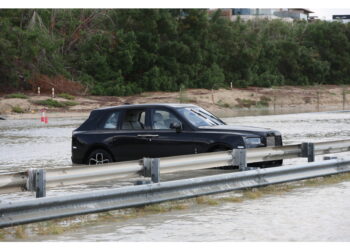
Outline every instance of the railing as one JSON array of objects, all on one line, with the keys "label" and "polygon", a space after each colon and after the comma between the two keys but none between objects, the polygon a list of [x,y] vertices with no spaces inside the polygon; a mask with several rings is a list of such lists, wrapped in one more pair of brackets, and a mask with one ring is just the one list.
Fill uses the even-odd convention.
[{"label": "railing", "polygon": [[111,210],[145,205],[167,201],[231,191],[244,188],[256,187],[304,179],[348,172],[350,172],[350,158],[340,160],[336,159],[327,161],[310,163],[296,166],[286,166],[262,169],[258,169],[239,172],[172,181],[125,187],[77,194],[43,198],[5,204],[0,205],[0,228],[40,221],[76,215],[100,212]]},{"label": "railing", "polygon": [[142,160],[91,166],[79,166],[50,169],[33,169],[23,172],[4,174],[0,175],[0,193],[5,193],[17,191],[36,191],[36,197],[44,197],[46,188],[79,184],[102,181],[121,178],[128,178],[141,176],[150,177],[153,182],[160,182],[160,174],[202,169],[231,165],[238,166],[240,170],[248,170],[247,164],[251,163],[301,157],[307,157],[309,162],[313,162],[316,155],[335,153],[350,151],[350,140],[342,140],[336,141],[313,143],[306,143],[284,146],[241,149],[235,149],[231,151],[216,152],[199,154],[178,156],[155,159],[146,158]]}]

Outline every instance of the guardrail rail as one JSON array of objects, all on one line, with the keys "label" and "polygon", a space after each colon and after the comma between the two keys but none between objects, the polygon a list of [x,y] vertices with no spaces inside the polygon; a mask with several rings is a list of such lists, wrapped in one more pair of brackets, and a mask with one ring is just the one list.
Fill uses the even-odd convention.
[{"label": "guardrail rail", "polygon": [[[250,187],[254,187],[304,179],[346,172],[350,172],[350,159],[335,159],[319,162],[313,162],[316,155],[336,153],[350,151],[350,140],[313,143],[306,143],[276,147],[272,147],[241,149],[235,149],[228,151],[159,158],[154,159],[146,158],[140,160],[93,166],[84,166],[47,169],[33,169],[23,172],[4,174],[0,175],[0,192],[27,191],[35,191],[37,199],[0,205],[0,227],[4,227],[21,224],[75,215],[105,211],[115,209],[155,203],[171,200],[187,198]],[[146,184],[92,192],[75,194],[62,197],[45,197],[46,188],[123,178],[137,177],[139,176],[150,177],[151,181]],[[240,172],[165,182],[160,182],[160,174],[210,168],[229,165],[239,166]],[[294,158],[297,157],[308,157],[308,164],[293,166],[285,166],[262,169],[256,169],[248,167],[248,163]]]}]

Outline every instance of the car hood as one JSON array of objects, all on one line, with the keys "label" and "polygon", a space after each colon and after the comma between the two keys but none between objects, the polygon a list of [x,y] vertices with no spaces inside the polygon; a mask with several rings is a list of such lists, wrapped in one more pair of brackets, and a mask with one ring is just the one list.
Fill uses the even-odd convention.
[{"label": "car hood", "polygon": [[252,134],[263,135],[267,136],[272,135],[278,136],[282,134],[281,133],[275,130],[274,130],[267,128],[256,127],[248,126],[228,125],[219,125],[217,126],[203,126],[199,127],[200,130],[213,131],[229,131],[241,133],[248,133]]}]

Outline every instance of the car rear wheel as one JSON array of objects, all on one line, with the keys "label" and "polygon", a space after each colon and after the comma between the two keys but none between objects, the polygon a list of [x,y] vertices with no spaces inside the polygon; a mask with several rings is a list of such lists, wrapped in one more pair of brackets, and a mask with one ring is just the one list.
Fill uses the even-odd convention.
[{"label": "car rear wheel", "polygon": [[86,163],[89,165],[96,165],[105,164],[113,162],[113,159],[111,155],[106,151],[102,149],[98,149],[93,151],[92,151],[87,158],[87,159]]}]

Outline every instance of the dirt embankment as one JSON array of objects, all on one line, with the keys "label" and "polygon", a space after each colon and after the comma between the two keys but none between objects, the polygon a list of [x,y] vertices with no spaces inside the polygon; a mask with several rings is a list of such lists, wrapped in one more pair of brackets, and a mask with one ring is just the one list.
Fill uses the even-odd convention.
[{"label": "dirt embankment", "polygon": [[[194,103],[220,116],[229,116],[234,114],[234,111],[240,110],[263,109],[271,110],[300,108],[312,110],[342,109],[347,108],[350,103],[350,89],[332,85],[321,85],[323,86],[300,87],[286,86],[279,88],[258,88],[254,87],[242,89],[235,88],[231,89],[208,90],[206,89],[189,89],[178,92],[146,92],[139,95],[124,97],[94,96],[77,96],[71,101],[71,105],[64,107],[53,107],[37,104],[37,101],[51,99],[51,96],[26,93],[27,99],[12,98],[0,97],[0,116],[10,116],[20,118],[24,118],[37,117],[38,112],[43,108],[47,108],[51,117],[81,116],[85,116],[93,109],[110,106],[115,106],[127,103],[133,104],[152,103]],[[52,100],[62,103],[67,102],[66,98],[56,97]]]}]

